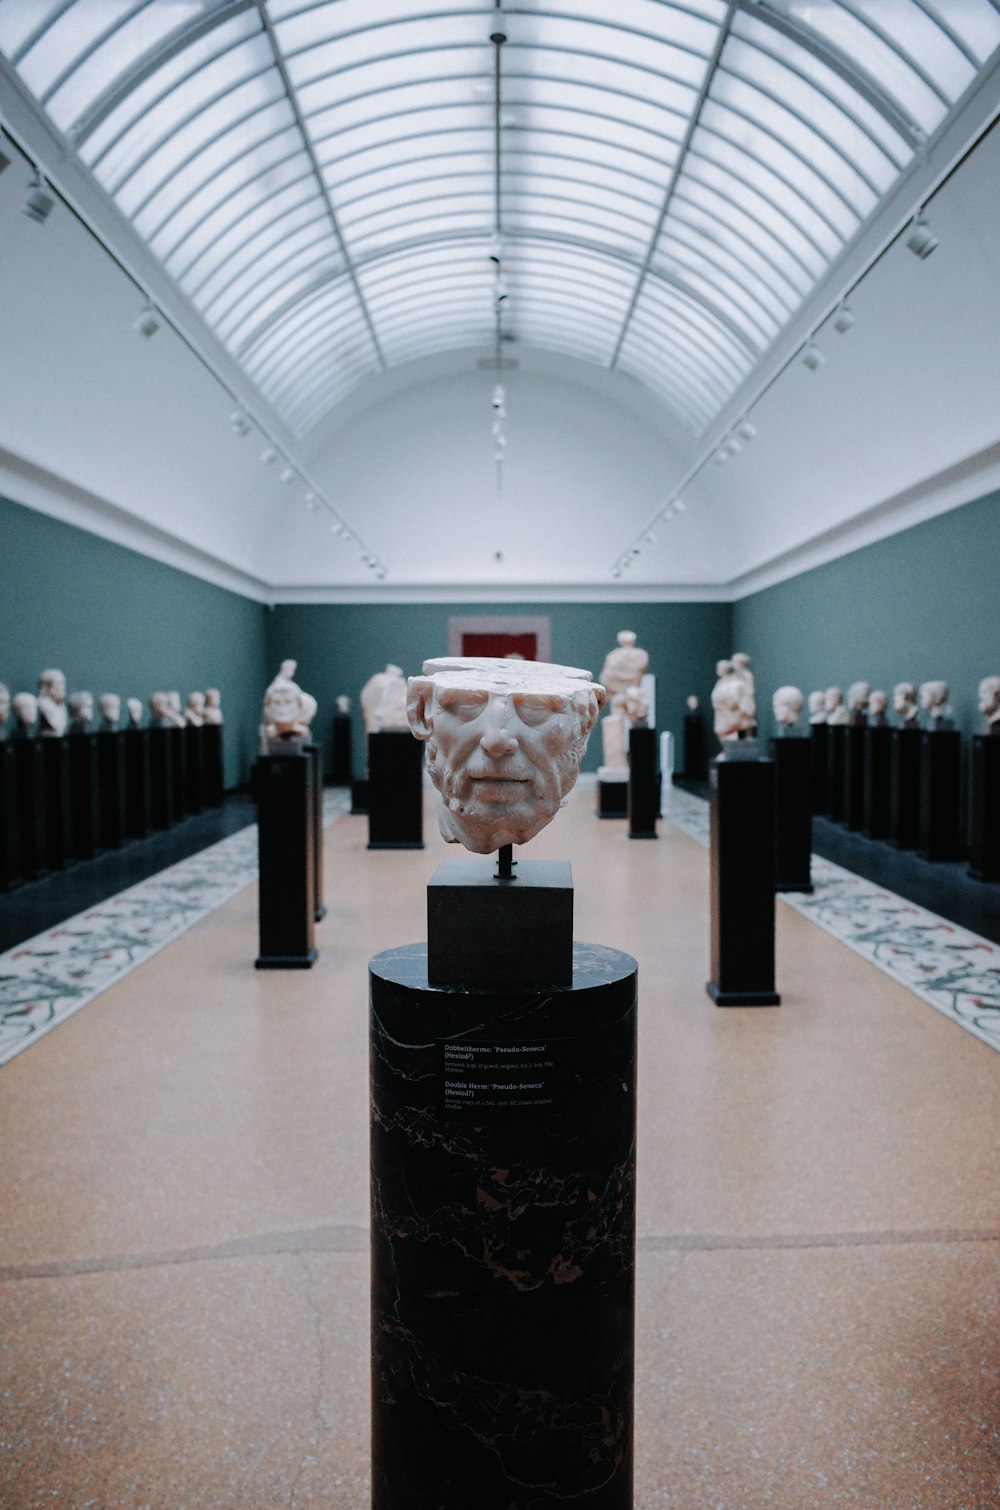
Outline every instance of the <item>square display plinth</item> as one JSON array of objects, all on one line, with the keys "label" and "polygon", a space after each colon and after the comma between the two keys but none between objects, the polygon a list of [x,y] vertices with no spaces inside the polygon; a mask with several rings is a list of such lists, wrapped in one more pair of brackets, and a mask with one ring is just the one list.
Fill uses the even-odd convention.
[{"label": "square display plinth", "polygon": [[502,990],[530,986],[570,986],[572,982],[573,885],[570,862],[518,860],[515,881],[496,880],[496,856],[479,859],[456,859],[443,861],[428,884],[428,980],[435,985]]}]

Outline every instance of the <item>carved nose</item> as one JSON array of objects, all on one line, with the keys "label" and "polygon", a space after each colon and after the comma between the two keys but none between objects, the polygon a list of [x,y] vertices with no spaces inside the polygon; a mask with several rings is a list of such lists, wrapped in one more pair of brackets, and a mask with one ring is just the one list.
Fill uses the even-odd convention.
[{"label": "carved nose", "polygon": [[518,740],[502,726],[494,726],[484,733],[480,740],[480,744],[483,751],[493,758],[497,759],[514,754],[518,748]]}]

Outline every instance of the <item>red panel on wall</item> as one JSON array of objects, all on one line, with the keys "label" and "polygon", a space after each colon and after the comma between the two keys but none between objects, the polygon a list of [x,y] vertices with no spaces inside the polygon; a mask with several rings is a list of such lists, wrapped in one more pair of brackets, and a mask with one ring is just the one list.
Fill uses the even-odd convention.
[{"label": "red panel on wall", "polygon": [[537,660],[537,636],[533,633],[462,633],[462,655],[474,657],[507,657],[515,653],[526,660]]}]

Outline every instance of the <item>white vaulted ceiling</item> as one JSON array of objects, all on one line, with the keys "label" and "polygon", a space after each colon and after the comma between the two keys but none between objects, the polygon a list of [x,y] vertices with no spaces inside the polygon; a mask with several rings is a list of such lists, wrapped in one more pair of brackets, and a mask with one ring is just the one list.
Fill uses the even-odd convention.
[{"label": "white vaulted ceiling", "polygon": [[[263,594],[380,582],[508,590],[644,582],[661,588],[723,587],[989,452],[1000,427],[974,398],[996,378],[996,150],[985,136],[996,113],[1000,7],[991,0],[546,0],[514,4],[390,0],[1,0],[0,114],[12,141],[62,199],[44,230],[17,217],[24,179],[0,178],[1,272],[21,294],[10,321],[0,440],[14,469],[63,480],[117,511],[233,570]],[[824,368],[807,377],[793,357],[849,292],[858,324]],[[292,487],[277,504],[272,473],[234,452],[224,419],[235,402],[251,418],[254,459],[267,441]],[[927,200],[942,247],[926,264],[907,252],[899,231]],[[899,360],[914,310],[899,294],[911,285],[935,379]],[[489,403],[500,357],[508,401],[503,466],[494,466]],[[138,289],[168,325],[147,347],[130,330]],[[657,541],[656,517],[684,491],[685,513],[670,520],[669,550]],[[58,431],[62,386],[89,418]],[[317,545],[316,512],[337,523],[337,549]],[[956,418],[945,429],[932,421],[947,381]],[[728,437],[726,470],[703,465]],[[128,462],[137,439],[157,469]],[[321,509],[287,511],[308,490]],[[99,269],[91,236],[116,258]]]}]

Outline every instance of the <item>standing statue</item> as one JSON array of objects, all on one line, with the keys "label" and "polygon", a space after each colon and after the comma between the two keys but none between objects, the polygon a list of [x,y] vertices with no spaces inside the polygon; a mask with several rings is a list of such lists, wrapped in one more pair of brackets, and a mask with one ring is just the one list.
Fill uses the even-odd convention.
[{"label": "standing statue", "polygon": [[607,712],[601,723],[602,741],[602,765],[599,775],[601,779],[616,778],[627,775],[628,766],[627,717],[625,705],[626,696],[630,688],[637,688],[648,668],[649,657],[646,651],[637,646],[637,634],[630,630],[622,630],[616,635],[617,645],[606,657],[601,675],[601,683],[607,691]]},{"label": "standing statue", "polygon": [[336,696],[335,701],[335,713],[341,716],[346,716],[350,715],[351,709],[351,700],[347,695],[341,694]]},{"label": "standing statue", "polygon": [[775,720],[779,724],[781,733],[785,734],[796,725],[802,713],[804,701],[801,689],[791,685],[785,685],[777,689],[773,694],[772,705]]},{"label": "standing statue", "polygon": [[218,688],[210,687],[205,690],[204,697],[203,719],[205,724],[218,726],[223,724],[223,715],[221,705],[221,694]]},{"label": "standing statue", "polygon": [[402,668],[389,662],[382,672],[375,673],[365,685],[360,694],[360,701],[367,734],[391,731],[405,730],[408,726],[407,713],[407,688]]},{"label": "standing statue", "polygon": [[37,704],[38,714],[41,724],[39,732],[44,737],[60,737],[65,734],[68,720],[68,713],[66,705],[66,679],[63,671],[50,667],[41,673],[38,681]]},{"label": "standing statue", "polygon": [[893,694],[893,709],[900,719],[900,727],[907,729],[915,729],[919,727],[918,720],[919,710],[916,687],[912,682],[905,681],[895,684]]},{"label": "standing statue", "polygon": [[808,694],[809,725],[825,724],[827,720],[825,702],[825,694],[823,690],[816,689]]},{"label": "standing statue", "polygon": [[978,689],[978,709],[986,720],[986,733],[1000,735],[1000,676],[987,676],[980,681]]}]

